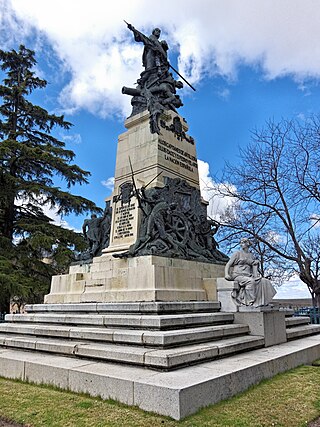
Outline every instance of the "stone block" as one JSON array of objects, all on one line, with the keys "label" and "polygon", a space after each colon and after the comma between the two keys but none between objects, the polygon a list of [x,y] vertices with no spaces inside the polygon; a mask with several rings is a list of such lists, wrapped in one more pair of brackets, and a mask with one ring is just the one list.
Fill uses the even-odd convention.
[{"label": "stone block", "polygon": [[[22,314],[6,314],[5,317],[5,322],[16,322],[20,320],[20,322],[22,318]],[[33,315],[24,314],[23,317],[26,320],[32,321],[33,317]]]},{"label": "stone block", "polygon": [[13,357],[16,353],[11,350],[0,349],[0,377],[12,379],[17,379],[24,380],[24,367],[25,365],[24,358],[17,358]]},{"label": "stone block", "polygon": [[25,363],[25,373],[24,380],[39,384],[46,384],[68,390],[69,388],[69,374],[70,370],[87,364],[90,362],[78,360],[71,358],[45,354],[41,355],[37,354],[33,354],[33,357],[27,359]]},{"label": "stone block", "polygon": [[201,301],[206,298],[206,294],[204,290],[184,289],[177,290],[172,288],[170,289],[162,290],[158,290],[154,292],[154,296],[153,300],[160,301]]},{"label": "stone block", "polygon": [[75,351],[77,344],[78,343],[74,342],[57,341],[51,340],[37,339],[35,346],[35,350],[39,351],[43,351],[57,354],[72,355],[76,352]]},{"label": "stone block", "polygon": [[111,315],[104,315],[103,318],[103,322],[104,326],[108,327],[112,326],[129,327],[140,327],[142,322],[142,317],[139,315],[126,315],[128,316],[119,315],[113,314],[115,315],[109,314]]},{"label": "stone block", "polygon": [[[69,389],[78,393],[85,393],[94,396],[100,397],[103,399],[111,399],[119,401],[128,405],[134,405],[134,380],[125,377],[121,378],[117,377],[116,373],[112,374],[109,369],[102,364],[96,364],[91,364],[84,367],[72,369],[69,372]],[[117,370],[119,374],[123,368]]]},{"label": "stone block", "polygon": [[249,353],[243,353],[221,359],[205,362],[198,366],[187,367],[170,372],[157,372],[149,369],[102,362],[95,363],[84,360],[47,354],[39,354],[29,351],[0,350],[0,375],[9,378],[21,378],[25,363],[27,366],[25,379],[38,383],[51,384],[77,392],[88,393],[93,396],[100,396],[104,398],[111,398],[127,404],[138,406],[144,410],[155,412],[179,420],[209,405],[231,397],[266,378],[300,365],[312,362],[320,357],[320,335],[305,338],[262,349],[253,350]]},{"label": "stone block", "polygon": [[58,337],[69,338],[70,336],[69,332],[70,328],[70,327],[59,326],[55,325],[49,326],[39,325],[41,326],[35,326],[34,330],[34,334],[43,336]]},{"label": "stone block", "polygon": [[79,344],[75,349],[75,355],[79,356],[105,360],[106,361],[132,363],[140,365],[144,365],[144,354],[145,350],[142,348],[131,347],[123,346],[119,346],[110,344],[106,345],[92,344]]},{"label": "stone block", "polygon": [[315,325],[311,324],[309,325],[304,325],[288,329],[287,330],[287,339],[290,340],[295,339],[306,336],[320,333],[320,325]]},{"label": "stone block", "polygon": [[144,333],[143,331],[125,330],[114,330],[113,335],[113,342],[116,343],[124,343],[140,345],[143,343],[143,339]]},{"label": "stone block", "polygon": [[[164,332],[159,333],[158,331],[144,331],[141,338],[144,345],[155,346],[165,346],[167,341],[167,337],[164,334]],[[169,342],[173,342],[171,341],[169,337]]]},{"label": "stone block", "polygon": [[104,325],[104,316],[102,315],[81,315],[73,314],[75,315],[65,316],[65,323],[76,325],[85,325],[100,326]]},{"label": "stone block", "polygon": [[87,340],[94,340],[99,341],[112,342],[113,338],[113,330],[109,330],[105,328],[104,329],[100,328],[92,328],[78,327],[76,328],[70,328],[69,335],[70,339]]},{"label": "stone block", "polygon": [[293,317],[286,317],[285,321],[286,323],[286,327],[291,327],[299,325],[306,325],[310,323],[310,318],[309,316],[301,317],[297,317],[291,316]]},{"label": "stone block", "polygon": [[238,311],[238,307],[231,296],[232,292],[237,289],[233,281],[228,281],[225,279],[221,277],[220,277],[216,279],[217,281],[217,298],[220,302],[221,306],[221,310],[225,312],[234,312],[234,313]]},{"label": "stone block", "polygon": [[16,337],[7,336],[4,341],[4,345],[8,347],[13,347],[20,348],[26,350],[32,350],[36,348],[36,341],[35,337],[29,337],[31,338],[24,337],[14,336]]},{"label": "stone block", "polygon": [[89,273],[91,268],[91,264],[89,263],[82,263],[84,264],[79,264],[71,265],[69,268],[69,273],[72,274],[76,273],[83,274]]},{"label": "stone block", "polygon": [[216,301],[217,299],[217,287],[216,278],[204,278],[202,279],[203,287],[205,290],[207,296],[207,300],[210,301]]},{"label": "stone block", "polygon": [[137,406],[144,410],[149,411],[155,412],[167,416],[169,416],[177,420],[181,419],[180,410],[180,391],[174,388],[168,387],[164,384],[162,388],[156,385],[138,382],[135,386],[134,393],[134,401]]},{"label": "stone block", "polygon": [[264,346],[264,341],[263,337],[247,336],[242,337],[236,337],[223,340],[217,342],[218,352],[219,356],[225,356],[229,354],[232,354],[255,348],[258,348]]},{"label": "stone block", "polygon": [[228,325],[222,326],[222,330],[223,336],[227,336],[241,334],[246,334],[250,332],[250,330],[248,325],[234,324],[230,324]]},{"label": "stone block", "polygon": [[139,312],[140,310],[140,304],[139,302],[135,303],[134,302],[130,303],[122,303],[118,302],[120,303],[98,303],[96,307],[97,312],[102,313],[108,312],[113,313],[111,312],[118,313],[116,312],[126,313],[130,313]]},{"label": "stone block", "polygon": [[7,323],[1,322],[0,325],[0,333],[21,333],[25,334],[32,335],[35,333],[35,326],[31,324],[31,325],[25,324],[27,325],[21,325],[14,323]]},{"label": "stone block", "polygon": [[202,344],[196,345],[195,345],[182,348],[157,350],[147,351],[145,355],[145,364],[148,366],[166,369],[174,368],[175,367],[185,365],[192,363],[196,361],[215,358],[218,354],[217,346],[213,345]]},{"label": "stone block", "polygon": [[273,310],[269,308],[254,309],[246,308],[241,308],[243,311],[235,313],[235,322],[245,324],[249,325],[251,335],[258,335],[264,337],[265,341],[265,346],[267,347],[285,342],[287,341],[286,334],[285,316],[284,312],[277,310]]}]

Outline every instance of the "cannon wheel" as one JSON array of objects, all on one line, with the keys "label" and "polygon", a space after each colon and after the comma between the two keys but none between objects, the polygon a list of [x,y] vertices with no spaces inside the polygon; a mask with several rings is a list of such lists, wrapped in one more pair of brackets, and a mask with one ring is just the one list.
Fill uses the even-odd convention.
[{"label": "cannon wheel", "polygon": [[166,231],[173,241],[177,242],[180,245],[185,245],[187,242],[189,229],[187,219],[184,214],[177,212],[175,212],[170,215],[169,221],[166,224]]}]

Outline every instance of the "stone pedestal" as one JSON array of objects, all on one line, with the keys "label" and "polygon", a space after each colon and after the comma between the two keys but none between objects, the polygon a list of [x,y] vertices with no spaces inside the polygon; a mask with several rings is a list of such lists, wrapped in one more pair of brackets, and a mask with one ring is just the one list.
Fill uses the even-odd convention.
[{"label": "stone pedestal", "polygon": [[168,111],[160,117],[161,134],[151,134],[149,126],[149,114],[147,110],[126,120],[125,125],[128,130],[119,136],[118,143],[115,173],[115,182],[112,205],[113,209],[110,244],[104,253],[112,253],[126,250],[136,241],[141,213],[135,196],[130,197],[130,186],[133,194],[133,175],[137,189],[142,186],[155,187],[163,187],[165,177],[185,179],[192,187],[199,188],[199,180],[196,151],[194,141],[191,137],[186,134],[188,127],[183,118],[173,111]]},{"label": "stone pedestal", "polygon": [[45,303],[108,302],[153,301],[197,301],[216,300],[215,281],[223,272],[224,266],[215,264],[153,256],[148,256],[120,259],[116,259],[109,255],[94,258],[93,263],[71,266],[68,275],[53,276],[50,294],[45,296]]},{"label": "stone pedestal", "polygon": [[[211,251],[198,246],[187,248],[192,255],[188,260],[178,258],[188,258],[189,254],[184,248],[194,232],[190,226],[185,213],[193,210],[195,215],[206,217],[206,203],[201,198],[199,190],[199,180],[196,151],[193,138],[187,135],[188,126],[183,118],[173,111],[166,111],[160,118],[159,123],[161,134],[150,134],[149,112],[145,111],[126,120],[125,125],[128,130],[119,136],[115,173],[115,186],[111,201],[112,209],[110,240],[109,247],[103,250],[101,256],[95,258],[89,263],[82,263],[70,267],[69,274],[53,277],[50,294],[45,297],[45,303],[50,304],[63,303],[165,301],[197,301],[216,300],[216,278],[221,276],[224,270],[223,261],[214,264],[215,257],[210,260]],[[145,221],[146,227],[154,228],[161,250],[172,249],[171,255],[154,256],[153,248],[142,256],[134,253],[125,258],[116,257],[127,251],[129,247],[139,241],[141,217],[148,218],[157,203],[152,204],[149,199],[149,213],[145,212],[140,198],[153,191],[165,193],[159,205],[163,212],[153,217],[153,223]],[[177,239],[176,249],[169,241],[161,241],[159,227],[173,239]],[[172,205],[179,206],[176,214],[171,212],[171,218],[166,210]],[[169,182],[176,182],[176,191],[172,192]],[[200,248],[204,255],[194,252]],[[155,236],[150,233],[148,239]],[[208,259],[212,262],[201,262]]]},{"label": "stone pedestal", "polygon": [[250,329],[250,334],[258,336],[263,336],[265,340],[265,347],[267,347],[278,344],[283,343],[287,341],[286,330],[285,313],[271,307],[264,307],[259,308],[243,307],[239,307],[239,311],[234,316],[235,322],[248,325]]}]

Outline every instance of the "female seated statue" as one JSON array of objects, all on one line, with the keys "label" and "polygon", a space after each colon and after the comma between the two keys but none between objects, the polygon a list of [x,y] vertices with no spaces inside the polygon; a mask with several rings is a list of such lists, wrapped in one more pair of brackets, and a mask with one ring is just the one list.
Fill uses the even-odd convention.
[{"label": "female seated statue", "polygon": [[275,289],[269,280],[261,276],[258,270],[259,262],[249,250],[251,243],[249,239],[243,238],[240,242],[241,250],[234,253],[229,260],[225,268],[225,279],[227,280],[234,281],[237,289],[233,291],[232,296],[239,305],[253,306],[257,307],[267,305],[272,299],[276,293]]}]

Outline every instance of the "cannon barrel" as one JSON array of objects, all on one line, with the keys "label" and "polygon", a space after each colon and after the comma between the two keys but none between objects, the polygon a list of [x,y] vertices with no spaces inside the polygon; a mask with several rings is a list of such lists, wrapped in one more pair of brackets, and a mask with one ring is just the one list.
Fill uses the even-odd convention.
[{"label": "cannon barrel", "polygon": [[125,87],[122,87],[122,94],[125,94],[133,96],[139,96],[141,93],[141,91],[135,88],[131,88],[127,87],[123,86]]}]

